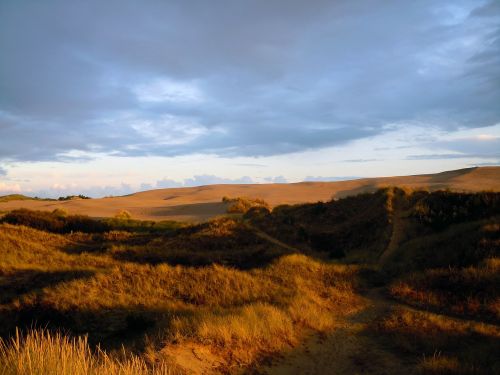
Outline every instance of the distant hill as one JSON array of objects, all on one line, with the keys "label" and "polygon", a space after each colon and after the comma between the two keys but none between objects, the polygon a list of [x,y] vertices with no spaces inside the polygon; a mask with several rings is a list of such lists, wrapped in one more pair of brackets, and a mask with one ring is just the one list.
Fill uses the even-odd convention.
[{"label": "distant hill", "polygon": [[21,201],[31,200],[32,201],[53,201],[54,199],[45,198],[31,197],[21,194],[10,194],[8,195],[0,196],[0,202]]},{"label": "distant hill", "polygon": [[195,187],[160,189],[141,192],[121,197],[81,200],[56,201],[20,200],[0,201],[0,212],[19,208],[25,208],[41,210],[53,210],[57,208],[63,208],[70,213],[87,215],[95,217],[111,217],[121,210],[128,210],[136,219],[160,220],[204,221],[226,212],[227,204],[222,202],[222,197],[246,197],[263,199],[273,207],[284,204],[293,204],[322,201],[345,197],[367,192],[372,192],[382,187],[399,186],[415,189],[427,189],[432,191],[446,189],[463,192],[492,191],[500,191],[500,167],[476,167],[439,173],[409,176],[366,178],[346,181],[326,182],[305,182],[286,184],[251,184],[211,185]]}]

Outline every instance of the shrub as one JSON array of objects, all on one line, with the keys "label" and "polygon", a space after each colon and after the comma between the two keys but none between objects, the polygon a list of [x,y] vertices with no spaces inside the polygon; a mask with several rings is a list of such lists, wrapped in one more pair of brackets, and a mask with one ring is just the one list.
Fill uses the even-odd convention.
[{"label": "shrub", "polygon": [[58,200],[60,201],[64,201],[76,199],[92,199],[89,197],[81,194],[79,195],[70,195],[63,197],[59,197]]},{"label": "shrub", "polygon": [[8,213],[2,218],[1,222],[17,225],[22,225],[41,230],[56,233],[82,232],[91,233],[99,233],[104,232],[109,229],[108,226],[101,222],[93,219],[87,216],[79,215],[64,215],[64,211],[59,209],[52,212],[40,211],[34,211],[26,209],[17,209]]},{"label": "shrub", "polygon": [[469,193],[456,193],[448,191],[436,191],[438,192],[428,193],[415,204],[413,215],[421,222],[437,229],[441,229],[451,224],[466,221],[475,220],[486,217],[500,214],[500,193],[493,192]]},{"label": "shrub", "polygon": [[127,220],[131,219],[132,217],[131,213],[129,211],[125,210],[120,210],[114,217],[118,219]]},{"label": "shrub", "polygon": [[239,197],[231,199],[227,197],[223,197],[223,202],[228,204],[227,213],[239,213],[244,214],[252,208],[255,207],[262,207],[268,210],[270,210],[269,204],[263,200],[258,198],[255,199],[251,198]]},{"label": "shrub", "polygon": [[59,217],[65,217],[69,214],[68,213],[64,208],[57,208],[52,211],[52,213],[53,215]]}]

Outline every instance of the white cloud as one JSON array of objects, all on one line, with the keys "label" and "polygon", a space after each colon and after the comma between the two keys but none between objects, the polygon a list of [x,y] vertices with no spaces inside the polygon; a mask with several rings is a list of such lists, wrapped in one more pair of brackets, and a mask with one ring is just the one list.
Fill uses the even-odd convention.
[{"label": "white cloud", "polygon": [[7,184],[9,183],[0,182],[0,193],[5,194],[19,193],[22,192],[22,188],[21,187],[19,184]]},{"label": "white cloud", "polygon": [[181,103],[199,103],[204,100],[202,92],[198,86],[192,82],[179,82],[166,78],[158,78],[146,83],[139,84],[133,88],[134,93],[135,93],[140,101],[144,102],[159,103],[164,102]]}]

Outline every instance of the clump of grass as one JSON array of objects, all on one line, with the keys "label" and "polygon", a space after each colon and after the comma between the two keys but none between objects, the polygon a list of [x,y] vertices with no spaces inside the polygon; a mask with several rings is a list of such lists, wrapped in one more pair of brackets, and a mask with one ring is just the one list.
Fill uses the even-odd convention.
[{"label": "clump of grass", "polygon": [[116,213],[114,217],[117,219],[126,220],[132,219],[132,216],[130,212],[122,209]]},{"label": "clump of grass", "polygon": [[269,212],[270,208],[269,204],[262,199],[257,198],[237,197],[235,198],[223,197],[222,202],[228,204],[227,213],[240,214],[244,214],[248,212],[251,208],[255,208],[257,207],[267,209]]},{"label": "clump of grass", "polygon": [[32,330],[23,336],[17,330],[15,337],[6,341],[0,339],[0,375],[43,375],[47,374],[56,375],[100,375],[104,374],[115,375],[160,375],[175,374],[174,370],[170,369],[167,364],[163,363],[148,364],[144,359],[134,355],[130,355],[122,360],[112,357],[102,350],[92,351],[89,346],[86,337],[71,338],[60,333],[53,333],[43,330]]},{"label": "clump of grass", "polygon": [[424,356],[419,365],[423,373],[431,375],[456,375],[465,374],[469,372],[473,372],[473,369],[464,369],[457,358],[443,355],[437,352],[431,356]]},{"label": "clump of grass", "polygon": [[64,217],[68,216],[68,211],[63,208],[57,208],[52,211],[52,215],[56,216],[57,217]]}]

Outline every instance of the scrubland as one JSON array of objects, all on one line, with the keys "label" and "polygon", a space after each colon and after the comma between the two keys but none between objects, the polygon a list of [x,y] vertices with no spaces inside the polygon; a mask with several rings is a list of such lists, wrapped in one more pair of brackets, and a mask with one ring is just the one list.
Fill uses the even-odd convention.
[{"label": "scrubland", "polygon": [[[399,362],[390,373],[411,369],[415,373],[444,374],[492,374],[500,372],[499,284],[500,246],[500,193],[474,193],[432,192],[387,188],[339,200],[292,206],[279,206],[271,210],[262,202],[248,206],[242,199],[227,200],[245,208],[239,213],[192,225],[169,222],[144,222],[123,216],[99,221],[58,211],[49,213],[16,210],[4,216],[0,228],[0,336],[0,374],[98,374],[257,373],[267,364],[266,371],[272,373],[272,361],[287,361],[290,352],[299,357],[313,355],[300,349],[311,337],[324,337],[328,344],[352,323],[357,327],[349,340],[360,340],[355,353],[345,353],[345,361],[370,361],[371,345]],[[366,373],[386,372],[381,363],[362,366]],[[337,373],[333,364],[320,373]]]}]

